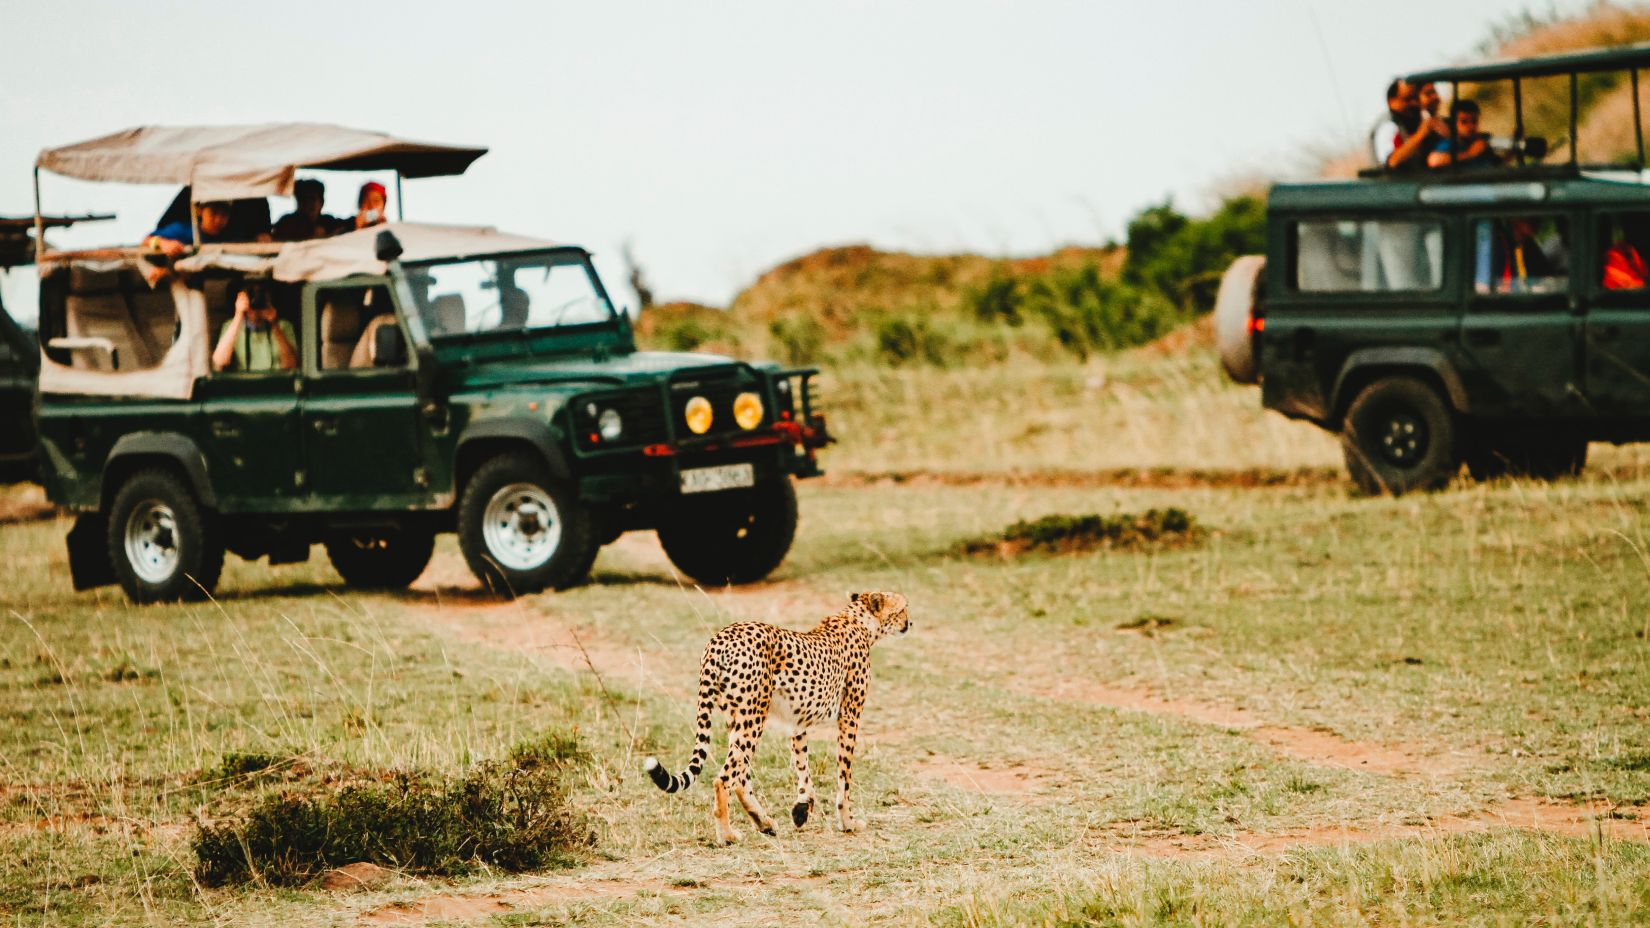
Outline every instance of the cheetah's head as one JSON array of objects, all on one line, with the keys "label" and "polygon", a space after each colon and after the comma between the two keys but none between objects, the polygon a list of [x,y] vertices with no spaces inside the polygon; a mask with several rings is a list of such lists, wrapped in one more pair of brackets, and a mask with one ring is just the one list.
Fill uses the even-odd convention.
[{"label": "cheetah's head", "polygon": [[901,594],[893,592],[863,592],[850,594],[850,604],[860,606],[867,618],[877,624],[872,633],[878,637],[891,634],[905,634],[910,628],[907,598]]}]

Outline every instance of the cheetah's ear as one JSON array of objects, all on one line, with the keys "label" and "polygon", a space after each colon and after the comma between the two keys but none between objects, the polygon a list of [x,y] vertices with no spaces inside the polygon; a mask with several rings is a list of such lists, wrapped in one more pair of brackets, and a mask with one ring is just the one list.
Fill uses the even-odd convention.
[{"label": "cheetah's ear", "polygon": [[856,592],[851,592],[849,595],[850,602],[858,602],[860,598],[861,594]]},{"label": "cheetah's ear", "polygon": [[863,603],[872,614],[880,617],[883,610],[883,594],[874,592],[866,592],[868,593],[856,594],[856,601]]}]

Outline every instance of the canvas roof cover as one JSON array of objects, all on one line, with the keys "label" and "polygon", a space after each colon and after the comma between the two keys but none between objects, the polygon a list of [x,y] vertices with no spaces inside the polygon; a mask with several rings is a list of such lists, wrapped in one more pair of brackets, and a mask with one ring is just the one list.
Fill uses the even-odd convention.
[{"label": "canvas roof cover", "polygon": [[137,127],[79,143],[41,151],[36,166],[66,176],[90,181],[147,184],[191,184],[196,202],[291,194],[297,168],[352,170],[395,170],[411,178],[462,174],[486,148],[440,145],[395,138],[381,133],[317,123],[270,123],[254,125],[197,127]]},{"label": "canvas roof cover", "polygon": [[395,234],[403,249],[400,260],[404,262],[462,258],[483,255],[535,251],[559,247],[556,243],[502,232],[490,227],[449,226],[411,223],[388,223],[336,236],[283,245],[273,260],[272,274],[276,279],[289,282],[338,279],[357,274],[384,274],[388,267],[376,257],[376,240],[384,230]]}]

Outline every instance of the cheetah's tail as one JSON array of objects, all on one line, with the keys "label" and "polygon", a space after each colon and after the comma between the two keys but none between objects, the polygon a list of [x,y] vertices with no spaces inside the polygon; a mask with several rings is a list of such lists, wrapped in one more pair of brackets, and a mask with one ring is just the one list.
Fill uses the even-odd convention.
[{"label": "cheetah's tail", "polygon": [[674,793],[689,788],[699,775],[709,754],[712,711],[715,705],[714,692],[709,672],[701,675],[699,707],[696,723],[696,743],[689,765],[683,772],[677,775],[670,774],[654,756],[648,756],[644,762],[644,769],[658,788],[668,793]]}]

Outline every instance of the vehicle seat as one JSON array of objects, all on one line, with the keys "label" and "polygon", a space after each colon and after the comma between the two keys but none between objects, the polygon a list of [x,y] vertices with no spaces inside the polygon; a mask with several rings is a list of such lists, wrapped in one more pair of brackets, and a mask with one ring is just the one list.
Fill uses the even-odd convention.
[{"label": "vehicle seat", "polygon": [[397,318],[391,313],[384,313],[374,317],[368,322],[355,345],[349,360],[349,368],[369,368],[374,366],[375,359],[374,352],[376,333],[381,327],[398,325]]},{"label": "vehicle seat", "polygon": [[354,366],[353,358],[361,331],[359,308],[347,302],[329,302],[324,305],[320,317],[320,361],[323,370],[336,370]]},{"label": "vehicle seat", "polygon": [[466,307],[461,294],[445,294],[435,298],[432,304],[432,312],[436,331],[442,334],[458,334],[466,331]]}]

